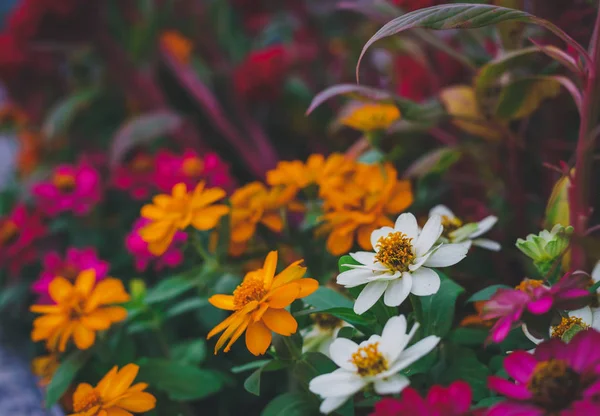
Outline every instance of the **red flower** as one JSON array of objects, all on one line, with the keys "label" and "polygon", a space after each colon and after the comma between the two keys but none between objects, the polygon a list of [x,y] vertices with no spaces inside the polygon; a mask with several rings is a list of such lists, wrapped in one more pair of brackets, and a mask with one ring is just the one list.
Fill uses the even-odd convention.
[{"label": "red flower", "polygon": [[43,224],[40,216],[36,213],[30,213],[24,205],[18,204],[10,214],[4,217],[0,217],[0,264],[6,265],[11,274],[15,274],[19,272],[23,266],[37,259],[37,251],[34,244],[38,239],[46,234],[46,228]]},{"label": "red flower", "polygon": [[238,66],[233,75],[235,87],[239,94],[248,100],[259,99],[275,99],[279,94],[287,72],[291,63],[290,55],[286,49],[280,45],[276,45],[258,51],[254,51]]}]

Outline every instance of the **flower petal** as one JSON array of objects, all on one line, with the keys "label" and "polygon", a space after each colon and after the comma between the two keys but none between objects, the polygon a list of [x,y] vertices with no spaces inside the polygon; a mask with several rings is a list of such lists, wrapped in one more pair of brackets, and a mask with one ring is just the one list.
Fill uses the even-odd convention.
[{"label": "flower petal", "polygon": [[50,282],[49,289],[48,287],[50,297],[57,303],[59,304],[70,295],[73,288],[72,284],[66,279],[62,277],[56,277]]},{"label": "flower petal", "polygon": [[245,338],[246,342],[246,346],[251,353],[256,356],[264,354],[270,345],[272,340],[272,336],[271,332],[263,323],[259,321],[250,324],[247,329]]},{"label": "flower petal", "polygon": [[263,323],[272,331],[284,336],[288,336],[296,332],[298,326],[297,322],[291,314],[291,313],[284,309],[278,309],[268,308],[263,315],[262,318]]},{"label": "flower petal", "polygon": [[443,244],[434,251],[425,262],[423,266],[430,267],[446,267],[451,266],[459,262],[466,257],[466,255],[469,250],[471,244],[470,240],[465,242],[453,244]]},{"label": "flower petal", "polygon": [[527,400],[532,398],[532,393],[527,389],[526,385],[520,384],[518,385],[500,377],[496,376],[488,376],[488,388],[493,391],[501,394],[511,399],[520,400]]},{"label": "flower petal", "polygon": [[429,211],[429,215],[428,216],[430,217],[434,215],[438,215],[441,217],[446,217],[449,219],[453,219],[457,217],[454,214],[449,208],[444,205],[441,204],[434,207]]},{"label": "flower petal", "polygon": [[374,388],[376,393],[382,395],[391,394],[395,394],[399,393],[411,383],[408,378],[400,374],[396,374],[391,376],[384,379],[379,379],[374,382]]},{"label": "flower petal", "polygon": [[368,279],[373,277],[373,271],[369,270],[361,269],[350,269],[339,274],[336,279],[337,284],[341,285],[348,288],[359,286],[368,283],[369,281]]},{"label": "flower petal", "polygon": [[74,341],[78,349],[84,350],[90,348],[94,344],[95,340],[95,332],[82,324],[75,324],[73,334]]},{"label": "flower petal", "polygon": [[355,260],[361,264],[369,266],[374,264],[376,262],[375,259],[375,253],[371,252],[363,251],[358,251],[360,252],[350,253],[348,254]]},{"label": "flower petal", "polygon": [[399,216],[396,221],[394,227],[394,231],[399,231],[405,234],[409,238],[417,239],[419,234],[419,229],[416,218],[413,214],[409,213],[404,213]]},{"label": "flower petal", "polygon": [[231,295],[218,294],[211,296],[208,300],[212,305],[220,309],[227,310],[235,310],[234,299],[235,298]]},{"label": "flower petal", "polygon": [[118,406],[128,411],[133,412],[146,412],[152,409],[156,406],[156,398],[149,393],[145,392],[136,392],[118,400],[115,404],[115,406]]},{"label": "flower petal", "polygon": [[351,396],[363,388],[366,383],[357,373],[342,369],[338,369],[331,373],[320,375],[312,379],[309,384],[309,389],[310,391],[323,397],[330,397]]},{"label": "flower petal", "polygon": [[495,216],[489,216],[478,222],[478,226],[477,231],[470,235],[471,238],[476,238],[480,236],[488,231],[495,225],[498,220],[499,219]]},{"label": "flower petal", "polygon": [[524,384],[528,383],[538,362],[532,355],[524,351],[515,351],[508,355],[504,360],[504,368],[509,375],[518,382]]},{"label": "flower petal", "polygon": [[270,307],[279,309],[284,308],[291,304],[298,296],[300,294],[301,288],[295,281],[286,285],[280,287],[274,290],[268,295],[268,299],[267,301]]},{"label": "flower petal", "polygon": [[385,305],[393,307],[398,306],[407,298],[410,293],[412,286],[412,277],[410,273],[403,273],[402,277],[396,280],[390,282],[384,294],[384,301]]},{"label": "flower petal", "polygon": [[320,412],[324,414],[328,414],[339,408],[341,406],[348,400],[349,400],[351,396],[341,396],[337,397],[328,397],[324,399],[319,408]]},{"label": "flower petal", "polygon": [[341,368],[350,371],[355,371],[356,367],[351,363],[351,359],[352,355],[357,351],[359,347],[356,343],[349,339],[343,338],[336,338],[331,344],[329,350],[329,354],[331,359]]},{"label": "flower petal", "polygon": [[406,334],[407,326],[407,322],[404,315],[400,315],[389,319],[386,323],[383,329],[379,345],[379,349],[383,355],[387,358],[388,362],[392,363],[395,362],[410,340],[409,336]]},{"label": "flower petal", "polygon": [[391,227],[383,227],[373,231],[371,234],[370,240],[374,251],[378,252],[377,243],[381,237],[384,237],[393,232],[395,230]]},{"label": "flower petal", "polygon": [[356,300],[354,307],[354,312],[359,315],[365,312],[373,306],[378,300],[387,288],[389,283],[385,281],[375,281],[367,284],[363,289]]},{"label": "flower petal", "polygon": [[271,251],[267,256],[264,261],[263,268],[264,284],[266,289],[270,289],[274,278],[277,266],[278,256],[278,251]]},{"label": "flower petal", "polygon": [[439,337],[431,335],[417,342],[402,352],[396,362],[391,365],[386,374],[394,374],[401,370],[406,368],[416,361],[430,352],[436,347],[440,340]]},{"label": "flower petal", "polygon": [[422,256],[430,250],[433,245],[439,238],[443,231],[443,227],[441,224],[441,216],[435,215],[430,217],[427,222],[423,228],[414,246],[415,250],[417,256]]},{"label": "flower petal", "polygon": [[296,284],[300,287],[300,291],[297,298],[303,298],[310,295],[316,291],[319,287],[319,283],[316,279],[308,278],[304,278],[297,281],[296,280]]},{"label": "flower petal", "polygon": [[476,239],[472,241],[472,245],[492,251],[500,251],[502,247],[499,243],[488,239]]},{"label": "flower petal", "polygon": [[411,293],[417,296],[428,296],[434,294],[440,289],[441,281],[437,273],[431,269],[424,267],[422,267],[415,271],[411,273],[413,281],[412,282]]}]

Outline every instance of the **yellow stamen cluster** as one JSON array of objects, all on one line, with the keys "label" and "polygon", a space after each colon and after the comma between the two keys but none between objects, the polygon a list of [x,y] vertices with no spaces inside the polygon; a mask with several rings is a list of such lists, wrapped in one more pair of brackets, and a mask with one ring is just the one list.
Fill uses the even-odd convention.
[{"label": "yellow stamen cluster", "polygon": [[73,406],[73,410],[76,412],[86,412],[97,406],[102,406],[102,399],[99,393],[94,389],[89,391],[86,395],[74,401]]},{"label": "yellow stamen cluster", "polygon": [[442,215],[443,236],[447,238],[449,238],[450,234],[458,229],[463,226],[463,223],[459,218],[455,217],[449,217],[444,215],[443,217]]},{"label": "yellow stamen cluster", "polygon": [[578,373],[568,366],[566,362],[562,360],[550,359],[550,360],[538,363],[535,368],[532,376],[527,385],[528,390],[532,393],[532,398],[533,402],[547,410],[549,414],[555,414],[568,407],[572,403],[574,399],[580,396],[582,387],[583,387],[581,377]]},{"label": "yellow stamen cluster", "polygon": [[544,384],[548,380],[560,378],[566,374],[568,369],[568,366],[566,362],[562,360],[557,360],[551,359],[551,360],[540,362],[536,365],[531,379],[528,384],[528,389],[533,392],[539,391],[540,386]]},{"label": "yellow stamen cluster", "polygon": [[565,333],[569,330],[576,325],[584,329],[590,328],[581,318],[575,317],[562,317],[561,322],[559,325],[552,327],[552,332],[551,336],[554,338],[562,338]]},{"label": "yellow stamen cluster", "polygon": [[379,239],[376,246],[379,249],[375,256],[376,261],[384,265],[393,271],[405,272],[415,259],[415,255],[413,251],[412,238],[408,238],[403,232],[393,232],[386,236]]},{"label": "yellow stamen cluster", "polygon": [[69,174],[59,173],[55,173],[52,179],[52,183],[58,188],[64,191],[69,191],[75,188],[76,183],[73,175]]},{"label": "yellow stamen cluster", "polygon": [[252,301],[259,301],[266,295],[267,291],[264,285],[264,280],[259,276],[254,277],[246,277],[242,283],[233,291],[233,301],[236,309],[242,309],[247,304]]},{"label": "yellow stamen cluster", "polygon": [[528,279],[524,279],[520,284],[515,287],[515,289],[525,292],[529,292],[533,289],[543,286],[543,282],[540,280]]},{"label": "yellow stamen cluster", "polygon": [[331,330],[341,326],[342,320],[332,315],[325,313],[316,313],[311,316],[317,326],[324,330]]},{"label": "yellow stamen cluster", "polygon": [[378,347],[379,343],[375,342],[359,348],[351,357],[351,361],[357,368],[358,374],[363,377],[368,376],[374,376],[388,370],[388,363],[385,357],[379,352]]}]

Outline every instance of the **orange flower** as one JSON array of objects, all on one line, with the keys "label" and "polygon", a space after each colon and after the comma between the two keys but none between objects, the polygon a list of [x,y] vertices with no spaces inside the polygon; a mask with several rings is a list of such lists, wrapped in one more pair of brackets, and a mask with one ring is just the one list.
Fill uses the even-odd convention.
[{"label": "orange flower", "polygon": [[228,352],[233,344],[245,331],[246,335],[245,339],[248,350],[255,355],[264,354],[272,342],[272,331],[284,336],[288,336],[296,332],[298,326],[296,320],[285,308],[295,300],[310,295],[318,288],[318,282],[310,278],[303,278],[306,268],[299,265],[302,260],[293,263],[280,273],[275,275],[277,263],[277,251],[271,251],[266,258],[263,268],[247,273],[242,282],[234,291],[232,295],[217,294],[211,297],[208,301],[217,308],[234,311],[231,315],[209,332],[208,339],[223,331],[215,347],[215,354],[229,340],[223,351]]},{"label": "orange flower", "polygon": [[485,320],[481,318],[480,314],[482,313],[486,301],[478,301],[474,303],[474,307],[477,313],[472,315],[469,315],[463,318],[459,325],[463,327],[469,327],[473,326],[478,327],[492,327],[495,321],[494,319],[489,320]]},{"label": "orange flower", "polygon": [[399,110],[394,104],[376,103],[362,103],[355,106],[351,107],[347,114],[343,116],[340,122],[344,125],[365,132],[388,129],[395,121],[399,119],[401,115]]},{"label": "orange flower", "polygon": [[44,314],[33,321],[32,341],[46,340],[47,350],[64,352],[69,339],[73,338],[77,349],[87,349],[94,344],[96,331],[108,329],[113,323],[123,321],[127,315],[125,308],[117,306],[106,306],[114,304],[126,302],[130,299],[120,280],[113,278],[107,278],[94,285],[96,281],[95,270],[89,269],[79,273],[74,285],[63,277],[55,277],[49,285],[49,294],[56,305],[32,305],[30,311]]},{"label": "orange flower", "polygon": [[324,205],[325,213],[321,218],[323,223],[317,230],[317,235],[328,234],[327,249],[332,255],[339,255],[349,252],[355,240],[365,250],[372,250],[370,236],[373,230],[386,226],[392,226],[393,223],[388,216],[396,215],[410,206],[414,202],[410,181],[398,180],[395,168],[391,164],[379,165],[360,164],[350,182],[343,185],[326,200]]},{"label": "orange flower", "polygon": [[152,394],[143,391],[149,386],[145,383],[132,384],[139,370],[139,366],[132,364],[128,364],[119,371],[117,366],[113,367],[100,381],[95,388],[87,383],[79,384],[73,396],[73,407],[74,413],[69,416],[132,416],[132,412],[139,413],[146,412],[156,407],[156,399]]},{"label": "orange flower", "polygon": [[154,255],[159,256],[165,253],[172,241],[175,234],[178,230],[183,231],[190,225],[199,230],[209,230],[215,227],[221,218],[229,212],[229,208],[225,205],[212,205],[225,196],[225,191],[220,188],[204,189],[204,182],[200,182],[193,191],[188,192],[185,183],[178,183],[172,189],[172,195],[162,194],[155,196],[152,204],[148,204],[141,208],[141,216],[153,221],[140,230],[140,235],[144,241],[148,243],[148,249]]},{"label": "orange flower", "polygon": [[168,50],[178,62],[185,64],[189,63],[190,58],[193,48],[192,42],[187,38],[177,31],[169,30],[161,33],[160,37],[160,41],[164,48]]},{"label": "orange flower", "polygon": [[32,372],[37,376],[41,378],[39,383],[41,386],[45,386],[49,384],[53,376],[60,364],[58,360],[58,354],[52,353],[47,355],[35,357],[32,361],[31,366]]},{"label": "orange flower", "polygon": [[252,182],[236,190],[233,194],[230,199],[232,207],[231,212],[231,237],[230,252],[233,256],[242,254],[246,247],[248,241],[255,235],[258,224],[262,224],[274,232],[280,232],[283,228],[283,216],[281,211],[290,201],[294,195],[280,187],[268,189],[265,185],[259,182]]}]

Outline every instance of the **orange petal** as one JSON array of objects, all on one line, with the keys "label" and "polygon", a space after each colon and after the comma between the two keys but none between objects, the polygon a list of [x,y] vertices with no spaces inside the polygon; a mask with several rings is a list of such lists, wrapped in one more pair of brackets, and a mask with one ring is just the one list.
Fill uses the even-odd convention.
[{"label": "orange petal", "polygon": [[263,267],[263,276],[264,285],[267,290],[271,288],[272,283],[275,273],[277,265],[278,255],[277,251],[271,251],[265,259]]},{"label": "orange petal", "polygon": [[106,316],[102,314],[101,310],[97,310],[89,314],[81,317],[81,323],[90,329],[97,330],[104,330],[109,328],[112,322],[108,319],[106,319]]},{"label": "orange petal", "polygon": [[263,216],[261,220],[261,223],[271,230],[275,232],[280,232],[283,228],[283,220],[280,213],[278,212],[276,213],[270,213]]},{"label": "orange petal", "polygon": [[267,303],[261,303],[261,304],[258,310],[254,311],[252,314],[252,319],[256,322],[261,320],[263,315],[269,307],[269,304]]},{"label": "orange petal", "polygon": [[361,248],[365,250],[372,250],[373,248],[371,244],[370,239],[371,234],[376,228],[375,224],[366,225],[360,226],[357,230],[357,241]]},{"label": "orange petal", "polygon": [[232,225],[231,237],[232,241],[240,243],[240,242],[244,242],[250,239],[254,235],[256,228],[256,223],[249,221],[245,221]]},{"label": "orange petal", "polygon": [[234,297],[230,295],[218,294],[211,296],[208,300],[212,305],[220,309],[229,310],[235,310]]},{"label": "orange petal", "polygon": [[74,341],[78,349],[84,350],[90,348],[94,344],[95,340],[95,332],[82,324],[75,324],[73,329],[73,333]]},{"label": "orange petal", "polygon": [[251,317],[247,317],[240,325],[232,335],[228,343],[224,349],[224,352],[228,352],[233,344],[235,343],[244,332],[245,331],[252,320],[252,318]]},{"label": "orange petal", "polygon": [[203,231],[212,229],[216,227],[219,222],[221,218],[229,212],[229,208],[225,205],[216,205],[214,206],[208,207],[194,212],[193,216],[191,220],[191,225],[195,228]]},{"label": "orange petal", "polygon": [[115,405],[132,412],[146,412],[152,409],[156,406],[156,400],[154,396],[149,393],[145,392],[136,392],[117,401]]},{"label": "orange petal", "polygon": [[88,270],[81,271],[77,277],[75,284],[75,289],[81,294],[87,296],[90,294],[96,282],[96,273],[94,269],[86,269]]},{"label": "orange petal", "polygon": [[319,286],[319,282],[317,280],[310,278],[304,278],[297,281],[297,283],[300,287],[300,292],[298,296],[296,297],[301,298],[302,298],[307,296],[313,293],[317,290]]},{"label": "orange petal", "polygon": [[352,247],[353,243],[353,235],[350,233],[339,233],[334,230],[329,236],[327,240],[326,246],[328,251],[333,255],[337,256],[345,254],[349,252]]},{"label": "orange petal", "polygon": [[98,283],[88,299],[88,300],[85,306],[85,312],[89,312],[101,305],[127,302],[131,299],[126,292],[122,282],[120,280],[112,278],[106,278]]},{"label": "orange petal", "polygon": [[164,218],[165,214],[165,210],[155,205],[148,204],[148,205],[143,206],[141,210],[141,216],[144,218],[152,220],[159,220]]},{"label": "orange petal", "polygon": [[[100,412],[96,415],[99,416],[134,416],[132,413],[119,407],[112,407],[105,410],[100,410]],[[85,413],[87,414],[82,414],[82,416],[95,416],[96,414],[97,413]]]},{"label": "orange petal", "polygon": [[286,307],[292,303],[296,299],[300,293],[300,286],[295,282],[293,282],[276,289],[270,293],[268,299],[269,307],[278,309]]},{"label": "orange petal", "polygon": [[124,307],[114,306],[112,307],[104,307],[95,311],[95,313],[101,314],[106,320],[113,323],[122,321],[127,318],[127,311]]},{"label": "orange petal", "polygon": [[132,384],[139,371],[139,367],[135,364],[127,364],[119,370],[112,380],[109,384],[102,398],[106,401],[110,401],[115,399],[119,396],[125,393],[126,391]]},{"label": "orange petal", "polygon": [[50,297],[57,303],[59,304],[71,295],[73,288],[72,284],[66,279],[62,277],[56,277],[50,282],[49,289],[48,287]]},{"label": "orange petal", "polygon": [[298,326],[297,322],[291,314],[291,313],[284,309],[276,309],[270,308],[263,314],[262,320],[267,327],[271,330],[281,335],[288,336],[296,332]]},{"label": "orange petal", "polygon": [[[57,331],[57,336],[56,340],[51,343],[55,344],[53,343],[57,341],[59,342],[58,349],[60,352],[64,352],[66,350],[66,346],[72,334],[73,334],[74,328],[77,324],[70,324],[63,328],[58,332]],[[60,334],[60,337],[58,337],[58,334]],[[49,349],[53,349],[55,348],[51,348]]]},{"label": "orange petal", "polygon": [[238,314],[234,320],[232,320],[227,328],[220,337],[217,342],[214,349],[214,353],[217,354],[218,350],[224,345],[227,340],[231,338],[233,334],[237,331],[240,326],[247,326],[250,317],[244,314]]},{"label": "orange petal", "polygon": [[245,340],[247,348],[252,354],[256,356],[264,354],[270,345],[272,340],[271,331],[261,322],[254,322],[247,327]]},{"label": "orange petal", "polygon": [[197,189],[194,193],[191,204],[192,209],[196,209],[204,207],[210,205],[226,196],[226,193],[223,189],[215,187],[215,188],[208,189],[203,192],[197,192]]},{"label": "orange petal", "polygon": [[117,375],[118,370],[118,366],[114,366],[100,381],[97,385],[96,388],[102,397],[106,397],[106,396],[111,384]]},{"label": "orange petal", "polygon": [[30,306],[30,311],[35,313],[52,314],[60,313],[62,309],[59,305],[34,305]]},{"label": "orange petal", "polygon": [[[177,184],[173,186],[172,191],[171,193],[173,198],[177,199],[181,199],[185,197],[187,194],[187,187],[185,183],[177,183]],[[203,186],[203,183],[199,183],[196,188],[196,190],[200,189],[201,192],[201,190],[200,186]]]},{"label": "orange petal", "polygon": [[93,390],[93,388],[90,384],[86,383],[80,383],[73,394],[73,401],[76,402],[80,402],[84,400]]},{"label": "orange petal", "polygon": [[286,284],[299,279],[303,277],[306,271],[306,267],[299,266],[304,260],[300,260],[293,263],[281,272],[275,277],[272,285],[272,289],[280,287]]}]

